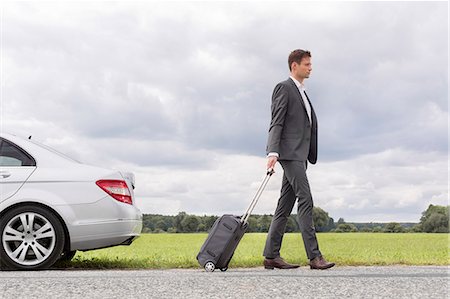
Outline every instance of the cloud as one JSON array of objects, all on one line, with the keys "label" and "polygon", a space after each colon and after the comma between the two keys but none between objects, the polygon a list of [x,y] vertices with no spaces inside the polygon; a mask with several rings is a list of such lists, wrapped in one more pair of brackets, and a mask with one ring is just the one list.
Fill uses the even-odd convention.
[{"label": "cloud", "polygon": [[437,204],[446,205],[448,196],[447,187],[448,182],[447,163],[447,155],[437,152],[429,152],[427,156],[414,151],[398,148],[394,148],[379,153],[364,155],[351,160],[323,163],[311,169],[310,179],[313,193],[315,193],[315,203],[335,215],[361,221],[365,219],[372,221],[392,221],[396,218],[403,221],[419,221],[417,214],[425,210],[430,202]]},{"label": "cloud", "polygon": [[[319,119],[319,164],[311,169],[311,180],[317,204],[330,211],[331,216],[364,219],[416,219],[428,203],[444,202],[449,187],[442,183],[442,168],[448,156],[448,36],[446,3],[405,2],[395,3],[351,2],[327,3],[263,3],[257,6],[246,2],[216,3],[73,2],[61,4],[9,2],[3,6],[3,83],[0,130],[33,136],[87,163],[116,168],[127,167],[138,173],[138,194],[143,200],[143,211],[175,213],[180,210],[199,213],[239,212],[258,181],[264,162],[272,90],[276,83],[287,78],[287,54],[296,47],[312,50],[313,74],[305,84]],[[268,196],[277,198],[279,183],[270,182]],[[417,160],[430,179],[415,175]],[[270,212],[275,206],[262,203],[259,211]]]}]

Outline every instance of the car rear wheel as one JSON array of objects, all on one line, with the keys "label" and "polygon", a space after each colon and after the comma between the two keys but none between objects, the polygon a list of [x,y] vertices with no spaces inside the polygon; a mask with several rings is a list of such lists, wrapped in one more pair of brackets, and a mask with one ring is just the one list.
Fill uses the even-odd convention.
[{"label": "car rear wheel", "polygon": [[41,207],[32,205],[16,207],[4,214],[0,220],[0,268],[5,269],[30,270],[37,269],[45,269],[51,267],[61,256],[64,247],[65,237],[62,225],[59,219],[50,211]]},{"label": "car rear wheel", "polygon": [[59,261],[67,262],[72,260],[74,256],[75,256],[77,251],[75,250],[73,251],[64,251],[59,259]]}]

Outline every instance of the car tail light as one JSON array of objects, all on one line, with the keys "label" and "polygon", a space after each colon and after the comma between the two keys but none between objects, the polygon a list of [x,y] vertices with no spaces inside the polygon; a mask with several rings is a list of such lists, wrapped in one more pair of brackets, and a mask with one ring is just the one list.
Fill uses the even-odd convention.
[{"label": "car tail light", "polygon": [[98,180],[96,183],[99,187],[115,199],[121,202],[129,204],[132,204],[132,199],[130,191],[125,181],[121,180]]}]

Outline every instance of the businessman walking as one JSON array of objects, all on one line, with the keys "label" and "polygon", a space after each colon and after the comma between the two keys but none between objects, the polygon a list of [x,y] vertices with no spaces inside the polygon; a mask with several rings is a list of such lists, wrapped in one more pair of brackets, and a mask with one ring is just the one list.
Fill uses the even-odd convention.
[{"label": "businessman walking", "polygon": [[305,90],[303,83],[309,76],[312,70],[311,53],[301,49],[292,51],[288,59],[290,78],[277,84],[273,92],[271,110],[272,117],[269,130],[267,149],[268,160],[267,169],[273,168],[278,160],[284,171],[282,182],[281,194],[269,230],[263,255],[265,256],[264,265],[267,270],[276,268],[285,269],[296,268],[300,266],[287,263],[280,256],[280,250],[287,221],[297,198],[298,204],[298,220],[304,244],[311,269],[327,269],[336,265],[326,261],[320,252],[312,219],[313,201],[306,173],[307,163],[315,164],[317,160],[317,119],[313,108]]}]

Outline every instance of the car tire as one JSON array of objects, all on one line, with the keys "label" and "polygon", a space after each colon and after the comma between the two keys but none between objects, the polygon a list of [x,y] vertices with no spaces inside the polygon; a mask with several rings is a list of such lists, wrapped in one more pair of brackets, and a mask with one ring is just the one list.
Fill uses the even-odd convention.
[{"label": "car tire", "polygon": [[59,261],[66,262],[70,262],[76,254],[77,251],[75,250],[73,251],[63,251],[62,255],[60,256]]},{"label": "car tire", "polygon": [[33,205],[24,205],[10,210],[3,215],[0,220],[0,268],[8,270],[33,270],[48,269],[60,258],[63,251],[65,240],[64,230],[61,222],[55,214],[49,210],[39,206]]}]

